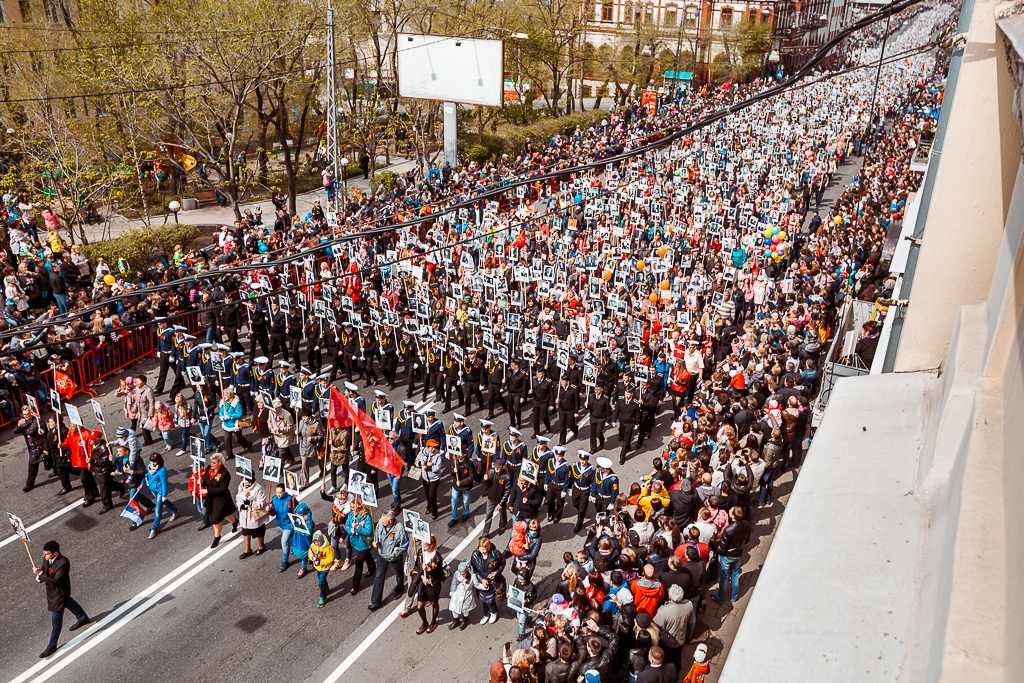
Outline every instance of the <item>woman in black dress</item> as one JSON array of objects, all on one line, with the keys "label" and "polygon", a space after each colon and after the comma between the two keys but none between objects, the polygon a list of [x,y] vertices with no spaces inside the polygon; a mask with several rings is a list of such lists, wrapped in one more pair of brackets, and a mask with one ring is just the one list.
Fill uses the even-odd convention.
[{"label": "woman in black dress", "polygon": [[220,542],[223,523],[225,519],[232,523],[232,532],[237,531],[236,507],[230,491],[230,474],[224,467],[223,457],[218,453],[211,456],[210,467],[203,477],[202,484],[207,490],[206,506],[210,524],[214,527],[215,533],[211,548],[216,548]]},{"label": "woman in black dress", "polygon": [[[435,630],[437,617],[439,612],[439,601],[445,576],[442,556],[438,553],[436,536],[431,535],[429,543],[424,543],[419,555],[419,563],[420,585],[417,602],[417,610],[423,624],[416,630],[416,634],[430,633]],[[426,609],[427,604],[431,605],[432,614],[430,623],[427,622]]]}]

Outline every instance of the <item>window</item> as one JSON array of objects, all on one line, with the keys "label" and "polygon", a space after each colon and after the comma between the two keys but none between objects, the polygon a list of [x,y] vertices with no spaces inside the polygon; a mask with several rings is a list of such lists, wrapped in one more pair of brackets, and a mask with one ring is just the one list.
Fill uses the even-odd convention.
[{"label": "window", "polygon": [[31,2],[30,0],[19,0],[19,8],[21,15],[22,23],[27,24],[34,23],[34,17]]},{"label": "window", "polygon": [[633,3],[629,2],[624,3],[623,16],[622,22],[628,24],[633,24]]},{"label": "window", "polygon": [[654,24],[654,9],[652,4],[647,4],[645,7],[644,23],[650,25]]},{"label": "window", "polygon": [[0,0],[0,25],[7,25],[9,21],[8,16],[6,9],[6,3],[2,0]]},{"label": "window", "polygon": [[731,27],[733,18],[733,10],[730,8],[724,8],[721,10],[720,23],[720,29],[726,29]]},{"label": "window", "polygon": [[687,6],[685,9],[685,13],[684,26],[688,28],[692,28],[696,26],[697,23],[698,11],[697,7],[693,6]]},{"label": "window", "polygon": [[675,27],[677,24],[677,7],[674,5],[667,5],[665,10],[664,23],[665,27]]},{"label": "window", "polygon": [[770,23],[771,15],[772,14],[768,11],[763,11],[761,17],[762,24],[763,23]]},{"label": "window", "polygon": [[613,21],[613,4],[609,2],[604,2],[601,6],[601,21],[608,22]]},{"label": "window", "polygon": [[748,19],[749,23],[753,25],[757,23],[758,14],[756,10],[752,10],[749,12]]}]

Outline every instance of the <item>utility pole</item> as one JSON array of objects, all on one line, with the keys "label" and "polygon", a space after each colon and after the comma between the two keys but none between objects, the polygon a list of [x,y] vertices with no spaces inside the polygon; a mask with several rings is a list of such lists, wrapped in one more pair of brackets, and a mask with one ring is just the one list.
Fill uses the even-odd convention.
[{"label": "utility pole", "polygon": [[[328,110],[327,114],[329,167],[336,182],[340,168],[342,174],[346,170],[339,162],[338,137],[337,65],[335,38],[334,12],[331,0],[327,1],[327,24],[328,58],[330,63],[328,71]],[[340,210],[339,195],[336,189],[332,188],[331,212],[336,213]]]}]

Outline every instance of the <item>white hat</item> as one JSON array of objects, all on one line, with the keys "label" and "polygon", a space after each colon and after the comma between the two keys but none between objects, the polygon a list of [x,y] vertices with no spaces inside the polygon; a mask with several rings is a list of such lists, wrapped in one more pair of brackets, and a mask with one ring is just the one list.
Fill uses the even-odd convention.
[{"label": "white hat", "polygon": [[258,364],[266,364],[270,361],[269,360],[266,356],[260,356],[255,358],[255,362]]},{"label": "white hat", "polygon": [[605,457],[597,457],[596,462],[597,466],[602,469],[610,469],[612,466],[612,462],[609,458]]},{"label": "white hat", "polygon": [[494,422],[484,419],[480,419],[481,427],[487,428],[493,426]]},{"label": "white hat", "polygon": [[286,368],[290,368],[291,364],[286,361],[282,360],[281,360],[279,361],[278,362],[278,366],[281,367]]},{"label": "white hat", "polygon": [[516,437],[521,436],[521,432],[518,430],[514,428],[510,427],[509,430],[509,434],[511,435],[518,436]]},{"label": "white hat", "polygon": [[555,446],[554,448],[553,446],[553,451],[558,454],[563,454],[568,451],[566,450],[568,449],[563,446]]},{"label": "white hat", "polygon": [[458,421],[465,421],[466,417],[462,415],[457,413],[453,413],[453,420]]},{"label": "white hat", "polygon": [[536,438],[537,442],[542,444],[550,442],[550,438],[543,436],[538,435]]},{"label": "white hat", "polygon": [[417,405],[414,401],[404,400],[402,405],[406,408],[413,408]]},{"label": "white hat", "polygon": [[697,646],[694,655],[694,661],[699,664],[705,663],[707,656],[707,648],[706,644],[702,643]]},{"label": "white hat", "polygon": [[578,450],[578,457],[583,458],[589,459],[592,455],[590,452],[583,450]]},{"label": "white hat", "polygon": [[344,388],[347,390],[352,391],[354,392],[358,390],[358,386],[348,381],[344,382]]},{"label": "white hat", "polygon": [[375,397],[380,398],[386,398],[387,396],[385,392],[379,390],[375,390],[374,393]]}]

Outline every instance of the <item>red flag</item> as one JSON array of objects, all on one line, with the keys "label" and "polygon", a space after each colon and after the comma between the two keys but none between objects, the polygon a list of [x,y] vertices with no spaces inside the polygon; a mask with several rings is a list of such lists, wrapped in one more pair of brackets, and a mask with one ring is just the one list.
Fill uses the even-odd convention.
[{"label": "red flag", "polygon": [[724,83],[721,87],[722,90],[729,90],[734,79],[730,79]]},{"label": "red flag", "polygon": [[65,400],[70,400],[77,387],[76,385],[68,375],[58,370],[54,371],[55,384],[57,391],[65,397]]},{"label": "red flag", "polygon": [[328,420],[328,428],[342,428],[355,425],[359,430],[363,441],[365,459],[368,464],[393,476],[399,476],[405,463],[397,454],[389,440],[385,436],[374,420],[345,399],[337,388],[331,386],[330,397],[330,410]]}]

